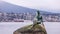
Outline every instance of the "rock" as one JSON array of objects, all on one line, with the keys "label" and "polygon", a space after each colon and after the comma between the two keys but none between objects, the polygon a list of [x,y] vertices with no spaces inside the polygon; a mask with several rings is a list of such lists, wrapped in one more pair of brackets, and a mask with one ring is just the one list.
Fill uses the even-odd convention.
[{"label": "rock", "polygon": [[14,33],[12,34],[47,34],[47,33],[44,26],[40,24],[35,25],[34,27],[31,25],[20,28],[18,30],[14,31]]}]

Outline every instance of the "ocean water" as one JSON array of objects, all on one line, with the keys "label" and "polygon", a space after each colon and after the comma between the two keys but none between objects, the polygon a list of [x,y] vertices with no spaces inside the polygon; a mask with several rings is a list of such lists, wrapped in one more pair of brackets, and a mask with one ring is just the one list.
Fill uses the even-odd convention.
[{"label": "ocean water", "polygon": [[[13,34],[14,31],[22,27],[32,24],[32,22],[0,22],[0,34]],[[44,22],[45,28],[47,32],[47,34],[60,34],[60,22]]]}]

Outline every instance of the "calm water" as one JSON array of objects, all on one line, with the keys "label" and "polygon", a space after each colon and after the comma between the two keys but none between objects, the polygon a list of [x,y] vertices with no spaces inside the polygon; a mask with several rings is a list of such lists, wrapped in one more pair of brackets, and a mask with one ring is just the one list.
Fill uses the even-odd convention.
[{"label": "calm water", "polygon": [[[27,22],[29,23],[23,22],[25,23],[20,22],[22,23],[16,22],[18,23],[13,22],[15,23],[9,22],[11,23],[6,22],[2,22],[1,24],[0,22],[0,34],[13,34],[14,31],[24,26],[32,24],[32,22]],[[48,34],[60,34],[60,23],[58,22],[44,22],[45,27]]]}]

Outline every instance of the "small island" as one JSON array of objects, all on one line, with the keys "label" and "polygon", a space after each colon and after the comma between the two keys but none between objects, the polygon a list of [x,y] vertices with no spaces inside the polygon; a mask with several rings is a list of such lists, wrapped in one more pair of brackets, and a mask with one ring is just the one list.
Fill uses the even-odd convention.
[{"label": "small island", "polygon": [[41,14],[40,16],[40,11],[37,11],[36,16],[33,21],[33,24],[26,26],[23,27],[18,29],[17,30],[12,33],[14,34],[47,34],[45,27],[43,23],[43,20]]}]

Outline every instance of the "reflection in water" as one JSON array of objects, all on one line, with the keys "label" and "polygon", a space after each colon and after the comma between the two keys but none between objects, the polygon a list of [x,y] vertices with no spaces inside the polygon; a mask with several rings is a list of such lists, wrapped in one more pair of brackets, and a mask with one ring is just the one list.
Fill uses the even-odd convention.
[{"label": "reflection in water", "polygon": [[[32,22],[28,23],[24,22],[26,23],[0,23],[0,34],[13,34],[13,32],[19,28],[27,25],[32,24]],[[60,34],[60,23],[58,22],[44,22],[45,27],[47,32],[47,34]]]}]

